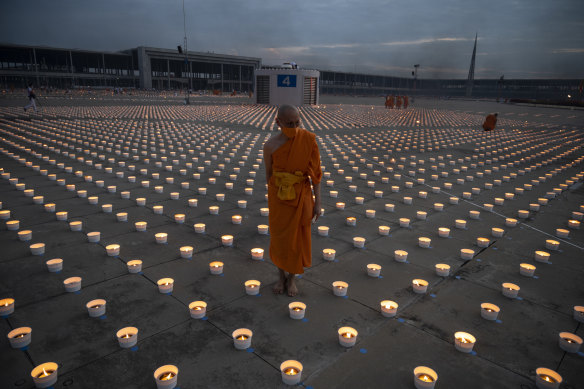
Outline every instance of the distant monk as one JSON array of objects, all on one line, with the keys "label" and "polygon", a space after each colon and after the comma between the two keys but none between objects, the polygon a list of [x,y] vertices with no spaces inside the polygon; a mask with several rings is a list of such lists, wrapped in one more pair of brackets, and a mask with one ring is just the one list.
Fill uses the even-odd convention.
[{"label": "distant monk", "polygon": [[404,109],[407,109],[409,104],[409,100],[408,96],[404,96]]},{"label": "distant monk", "polygon": [[482,126],[485,132],[486,131],[490,131],[494,130],[497,122],[498,113],[493,113],[495,114],[490,114],[486,117],[484,122]]},{"label": "distant monk", "polygon": [[402,96],[397,96],[396,103],[396,108],[399,109],[401,108],[402,102]]},{"label": "distant monk", "polygon": [[[304,267],[311,267],[311,219],[317,220],[321,210],[320,182],[322,177],[320,156],[314,133],[300,128],[300,117],[297,109],[289,105],[282,105],[278,111],[276,121],[281,131],[269,139],[264,146],[264,159],[268,189],[270,244],[269,252],[272,262],[279,268],[279,280],[273,288],[273,293],[280,294],[286,289],[289,296],[297,296],[296,274],[304,274]],[[312,197],[311,183],[314,190],[315,202]]]}]

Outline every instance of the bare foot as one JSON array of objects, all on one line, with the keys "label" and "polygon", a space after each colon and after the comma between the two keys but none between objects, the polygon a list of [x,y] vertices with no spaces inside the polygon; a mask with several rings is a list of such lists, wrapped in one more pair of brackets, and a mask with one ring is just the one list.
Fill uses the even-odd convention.
[{"label": "bare foot", "polygon": [[296,280],[295,275],[291,274],[287,279],[287,284],[288,296],[293,297],[297,295],[298,293],[298,289],[296,285]]},{"label": "bare foot", "polygon": [[285,284],[284,280],[280,279],[274,286],[272,290],[274,294],[281,294],[284,292],[284,288]]}]

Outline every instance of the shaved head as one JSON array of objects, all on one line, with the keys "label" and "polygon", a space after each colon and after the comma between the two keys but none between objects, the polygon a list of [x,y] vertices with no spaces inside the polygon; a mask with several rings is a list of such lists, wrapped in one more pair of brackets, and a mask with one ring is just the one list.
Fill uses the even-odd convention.
[{"label": "shaved head", "polygon": [[284,104],[279,107],[276,119],[276,123],[281,127],[292,128],[296,128],[300,126],[300,117],[299,112],[297,108],[291,105]]}]

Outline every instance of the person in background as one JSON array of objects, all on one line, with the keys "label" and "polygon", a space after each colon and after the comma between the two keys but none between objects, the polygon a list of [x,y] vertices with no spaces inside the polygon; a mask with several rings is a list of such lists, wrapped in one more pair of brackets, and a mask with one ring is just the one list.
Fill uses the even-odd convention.
[{"label": "person in background", "polygon": [[490,131],[494,130],[497,122],[498,113],[493,113],[495,114],[490,114],[486,117],[484,122],[482,126],[485,132],[486,131]]},{"label": "person in background", "polygon": [[33,85],[32,82],[28,84],[27,91],[29,100],[29,104],[24,107],[24,111],[26,112],[28,108],[33,108],[35,112],[37,112],[36,101],[36,96],[33,89]]}]

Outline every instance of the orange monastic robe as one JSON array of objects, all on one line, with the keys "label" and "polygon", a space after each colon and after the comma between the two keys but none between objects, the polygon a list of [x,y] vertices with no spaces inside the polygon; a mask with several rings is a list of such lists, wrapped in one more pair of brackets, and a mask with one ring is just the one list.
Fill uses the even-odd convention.
[{"label": "orange monastic robe", "polygon": [[486,131],[490,131],[494,130],[495,127],[497,122],[497,118],[495,115],[491,114],[489,114],[485,119],[484,123],[483,124],[483,129]]},{"label": "orange monastic robe", "polygon": [[277,197],[278,189],[274,175],[270,178],[268,186],[269,219],[270,235],[270,256],[274,264],[279,268],[289,273],[298,274],[304,273],[304,267],[311,267],[311,222],[314,204],[308,176],[314,185],[319,184],[322,176],[320,164],[320,156],[314,133],[299,128],[286,130],[296,130],[291,134],[286,133],[287,137],[294,136],[272,153],[272,172],[278,172],[282,171],[293,174],[297,171],[302,172],[307,178],[293,185],[297,197],[292,200],[282,200]]}]

